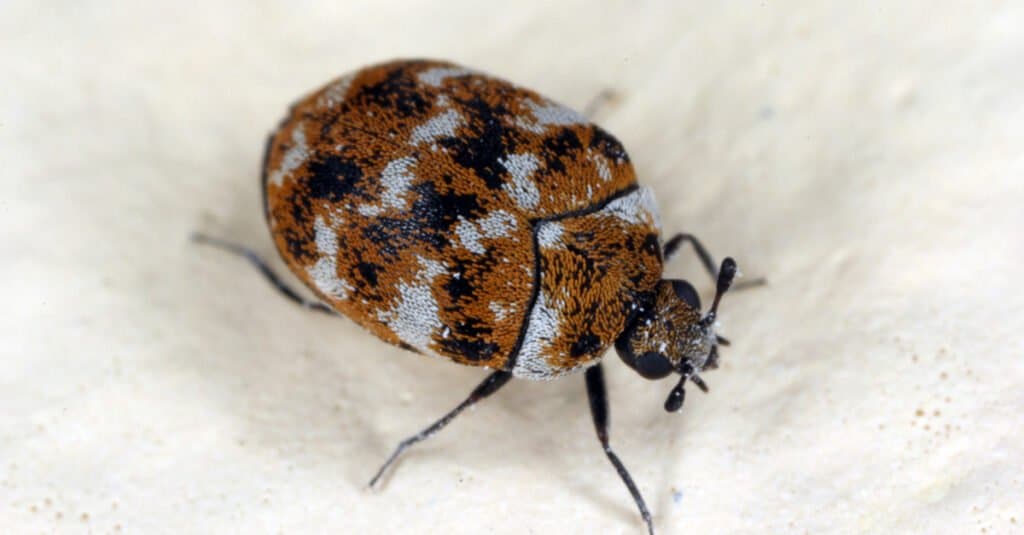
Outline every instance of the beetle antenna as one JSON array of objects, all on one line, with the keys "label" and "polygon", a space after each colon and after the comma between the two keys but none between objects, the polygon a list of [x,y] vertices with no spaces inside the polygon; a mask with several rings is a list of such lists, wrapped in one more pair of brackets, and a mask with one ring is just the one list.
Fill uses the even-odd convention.
[{"label": "beetle antenna", "polygon": [[[689,377],[692,382],[697,385],[702,392],[707,393],[709,390],[708,386],[704,382],[698,375],[694,374]],[[684,379],[685,381],[685,376]]]},{"label": "beetle antenna", "polygon": [[706,370],[711,369],[717,369],[719,365],[718,362],[719,358],[717,345],[713,345],[710,350],[709,354],[702,368],[702,369]]},{"label": "beetle antenna", "polygon": [[718,306],[723,295],[727,292],[733,281],[737,272],[737,267],[736,263],[731,257],[727,257],[723,261],[719,270],[716,287],[716,291],[712,305],[708,313],[700,322],[703,327],[713,324],[716,318]]},{"label": "beetle antenna", "polygon": [[669,395],[665,402],[664,407],[667,412],[676,412],[681,409],[685,398],[685,392],[684,388],[687,378],[684,374],[680,379],[676,386],[671,390]]},{"label": "beetle antenna", "polygon": [[692,373],[681,373],[681,377],[675,386],[671,391],[664,404],[664,407],[667,412],[678,412],[682,407],[685,397],[685,385],[688,380],[693,382],[702,392],[707,393],[709,389],[704,381],[698,375]]}]

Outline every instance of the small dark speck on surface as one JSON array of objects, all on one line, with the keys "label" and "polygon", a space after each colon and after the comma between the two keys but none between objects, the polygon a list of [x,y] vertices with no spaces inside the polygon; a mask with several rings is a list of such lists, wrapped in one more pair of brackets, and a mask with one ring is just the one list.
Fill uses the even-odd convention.
[{"label": "small dark speck on surface", "polygon": [[765,105],[761,107],[758,112],[759,119],[766,120],[773,118],[775,114],[775,110],[770,106]]},{"label": "small dark speck on surface", "polygon": [[683,498],[683,490],[673,489],[672,494],[672,498],[674,503],[677,504],[681,503],[681,502]]}]

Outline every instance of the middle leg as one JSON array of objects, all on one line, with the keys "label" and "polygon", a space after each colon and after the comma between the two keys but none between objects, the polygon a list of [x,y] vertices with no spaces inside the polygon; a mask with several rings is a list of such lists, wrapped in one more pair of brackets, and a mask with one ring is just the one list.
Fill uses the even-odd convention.
[{"label": "middle leg", "polygon": [[606,389],[601,364],[597,364],[587,369],[585,375],[588,396],[593,419],[598,438],[606,455],[615,468],[619,476],[627,487],[648,529],[649,534],[653,535],[654,531],[651,516],[644,500],[628,471],[610,446],[608,433],[609,423],[609,414]]},{"label": "middle leg", "polygon": [[378,481],[385,472],[407,448],[432,436],[445,427],[464,410],[492,394],[499,389],[511,379],[512,373],[505,371],[497,371],[488,376],[481,384],[476,387],[466,399],[436,422],[416,434],[402,441],[381,467],[368,484],[372,489]]}]

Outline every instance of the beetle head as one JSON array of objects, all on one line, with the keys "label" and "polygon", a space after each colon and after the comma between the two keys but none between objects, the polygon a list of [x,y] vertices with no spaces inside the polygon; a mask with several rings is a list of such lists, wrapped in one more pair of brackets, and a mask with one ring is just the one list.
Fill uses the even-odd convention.
[{"label": "beetle head", "polygon": [[638,307],[636,317],[615,342],[615,347],[621,359],[643,377],[650,379],[661,379],[675,372],[681,376],[665,402],[665,409],[670,412],[678,411],[682,406],[685,393],[684,388],[686,381],[692,381],[703,391],[707,392],[707,387],[698,374],[704,370],[718,368],[718,345],[728,345],[728,341],[716,334],[714,328],[718,305],[723,294],[729,289],[737,270],[735,261],[726,257],[719,270],[714,301],[707,314],[702,315],[699,297],[692,285],[683,280],[662,279],[656,287],[653,302]]}]

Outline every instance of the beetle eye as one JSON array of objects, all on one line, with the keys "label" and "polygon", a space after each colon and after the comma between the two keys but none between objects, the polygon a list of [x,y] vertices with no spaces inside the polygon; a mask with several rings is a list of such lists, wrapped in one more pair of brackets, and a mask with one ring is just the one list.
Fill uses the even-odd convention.
[{"label": "beetle eye", "polygon": [[665,377],[673,371],[672,364],[665,355],[655,352],[647,352],[636,358],[635,367],[636,371],[642,376],[648,379],[659,379]]},{"label": "beetle eye", "polygon": [[675,291],[676,295],[694,309],[699,311],[701,308],[700,299],[696,291],[692,285],[686,281],[682,280],[673,280],[672,284]]}]

